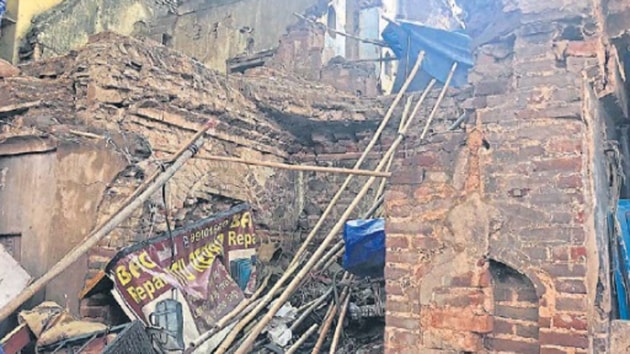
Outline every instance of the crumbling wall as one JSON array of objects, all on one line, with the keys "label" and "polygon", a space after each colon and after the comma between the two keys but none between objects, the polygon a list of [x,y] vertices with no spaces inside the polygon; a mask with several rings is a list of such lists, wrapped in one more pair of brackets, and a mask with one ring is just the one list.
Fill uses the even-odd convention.
[{"label": "crumbling wall", "polygon": [[239,54],[252,53],[275,48],[279,37],[286,31],[286,27],[297,21],[292,12],[301,13],[317,4],[317,0],[277,0],[269,1],[257,0],[219,1],[195,0],[182,2],[172,1],[140,0],[88,0],[84,1],[68,0],[35,20],[29,36],[23,43],[21,57],[26,58],[46,58],[57,55],[62,55],[87,43],[88,37],[94,34],[106,31],[113,31],[124,35],[147,36],[184,53],[217,70],[224,71],[226,60]]},{"label": "crumbling wall", "polygon": [[[387,220],[387,313],[386,346],[389,353],[408,352],[409,348],[422,352],[434,350],[465,352],[606,352],[610,289],[605,271],[608,267],[606,243],[600,235],[602,214],[595,211],[608,201],[604,198],[594,198],[593,186],[600,183],[605,176],[592,177],[593,166],[606,158],[592,143],[594,122],[602,122],[593,102],[587,109],[588,96],[583,88],[601,89],[603,46],[597,27],[591,2],[582,1],[563,8],[559,2],[522,1],[518,3],[505,3],[502,12],[519,14],[518,27],[507,34],[500,31],[476,51],[476,64],[470,76],[475,96],[460,107],[475,111],[465,130],[451,135],[434,135],[407,158],[399,160],[386,198]],[[497,275],[500,269],[510,271],[509,282]],[[437,125],[435,131],[445,131],[446,125]],[[506,281],[513,290],[506,294]]]},{"label": "crumbling wall", "polygon": [[[210,118],[218,121],[216,132],[208,134],[205,145],[194,159],[178,172],[166,186],[166,204],[159,192],[128,220],[115,230],[81,263],[58,283],[47,288],[46,297],[57,300],[80,284],[75,280],[85,275],[89,278],[102,268],[117,249],[165,231],[165,214],[171,215],[174,225],[180,225],[228,208],[235,203],[248,202],[253,206],[259,239],[266,242],[290,239],[295,233],[305,204],[306,188],[310,178],[321,178],[321,175],[301,177],[298,172],[206,160],[203,156],[218,155],[279,162],[293,162],[292,154],[309,153],[313,148],[311,141],[300,138],[308,126],[312,132],[326,130],[328,124],[354,124],[371,120],[380,115],[382,103],[341,93],[329,87],[306,82],[272,70],[254,71],[252,76],[225,76],[208,69],[187,57],[149,40],[143,42],[107,33],[95,37],[86,47],[67,56],[37,62],[21,67],[23,75],[0,80],[0,101],[3,108],[3,138],[27,135],[35,131],[63,142],[74,141],[79,148],[95,145],[102,154],[110,154],[109,164],[64,157],[66,153],[58,150],[53,158],[64,159],[63,169],[69,171],[57,180],[58,193],[51,195],[64,215],[82,219],[81,223],[63,220],[65,227],[51,227],[45,238],[56,242],[55,252],[75,246],[90,229],[113,213],[121,202],[144,180],[158,169]],[[103,317],[102,298],[83,303],[81,311],[84,316]],[[85,166],[106,169],[109,178],[86,171]],[[12,205],[16,213],[25,213],[30,204],[20,202]],[[55,216],[56,204],[41,204],[43,211]],[[90,193],[75,193],[75,186],[90,189]],[[45,186],[38,184],[32,188],[35,195]],[[90,179],[91,175],[99,176],[98,184]],[[71,228],[73,237],[66,236]]]}]

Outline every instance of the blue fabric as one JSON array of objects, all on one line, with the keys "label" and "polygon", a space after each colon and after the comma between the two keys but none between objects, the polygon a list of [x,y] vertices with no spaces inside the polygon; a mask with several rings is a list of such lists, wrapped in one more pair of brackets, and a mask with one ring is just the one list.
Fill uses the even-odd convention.
[{"label": "blue fabric", "polygon": [[418,91],[423,89],[432,77],[442,83],[445,82],[454,62],[459,63],[449,86],[458,87],[466,85],[468,81],[468,71],[474,64],[471,39],[468,35],[460,32],[452,32],[433,28],[407,22],[402,22],[399,24],[389,23],[382,34],[384,40],[399,60],[399,69],[394,85],[394,93],[399,92],[418,55],[421,51],[425,51],[425,57],[422,63],[421,72],[410,85],[409,91]]},{"label": "blue fabric", "polygon": [[0,0],[0,20],[1,20],[3,16],[6,11],[6,0]]},{"label": "blue fabric", "polygon": [[346,222],[344,229],[345,252],[343,258],[343,268],[347,271],[355,275],[363,277],[367,276],[376,277],[383,276],[385,263],[385,221],[382,219],[360,220],[354,220]]},{"label": "blue fabric", "polygon": [[613,266],[615,286],[617,294],[617,299],[620,319],[626,320],[630,319],[629,305],[628,300],[628,290],[625,286],[630,283],[630,253],[628,252],[630,243],[630,200],[620,200],[618,204],[617,217],[621,230],[621,234],[616,236],[618,249],[613,250]]}]

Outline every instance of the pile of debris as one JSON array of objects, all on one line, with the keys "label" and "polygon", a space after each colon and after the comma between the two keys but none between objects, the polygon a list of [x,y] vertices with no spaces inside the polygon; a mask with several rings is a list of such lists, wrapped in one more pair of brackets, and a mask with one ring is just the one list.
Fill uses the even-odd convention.
[{"label": "pile of debris", "polygon": [[[399,106],[423,64],[425,51],[413,56],[415,63],[386,112],[382,112],[381,101],[346,94],[264,68],[244,76],[224,77],[160,45],[106,34],[95,37],[85,49],[71,55],[23,66],[21,75],[0,81],[0,115],[3,125],[0,138],[35,134],[56,139],[106,140],[143,173],[136,173],[138,185],[134,191],[119,197],[115,207],[86,238],[48,271],[0,309],[0,320],[6,319],[28,299],[95,246],[150,200],[162,200],[162,234],[116,248],[117,252],[81,293],[84,298],[110,293],[131,322],[122,327],[78,326],[89,331],[67,332],[64,323],[74,329],[78,323],[60,307],[45,303],[34,311],[44,318],[40,329],[27,319],[29,312],[20,313],[20,331],[36,337],[39,352],[73,352],[74,348],[96,347],[107,353],[141,329],[137,344],[117,353],[147,353],[148,342],[158,352],[241,353],[260,352],[291,353],[302,351],[340,353],[369,353],[383,351],[385,231],[382,215],[383,192],[397,151],[432,89],[442,82],[439,94],[418,140],[424,140],[459,66],[457,61],[450,62],[442,78],[429,80],[422,94],[409,94],[402,110]],[[260,214],[245,203],[173,230],[164,185],[194,157],[287,169],[312,170],[316,167],[222,157],[227,142],[279,157],[300,148],[299,136],[308,125],[326,122],[367,122],[379,118],[375,133],[352,170],[319,168],[323,171],[348,175],[298,249],[282,258],[272,244],[260,244],[254,224]],[[375,169],[367,171],[361,168],[395,115],[398,122],[397,134],[379,156]],[[368,176],[340,215],[336,215],[329,231],[322,226],[356,175]],[[377,191],[368,211],[356,219],[356,209],[370,191]],[[28,342],[14,332],[0,343],[6,352],[10,345]],[[177,152],[162,148],[170,137],[185,142]],[[57,326],[63,327],[59,336],[48,335]],[[182,208],[186,198],[181,198],[174,208]],[[164,160],[157,166],[149,167],[156,158]]]}]

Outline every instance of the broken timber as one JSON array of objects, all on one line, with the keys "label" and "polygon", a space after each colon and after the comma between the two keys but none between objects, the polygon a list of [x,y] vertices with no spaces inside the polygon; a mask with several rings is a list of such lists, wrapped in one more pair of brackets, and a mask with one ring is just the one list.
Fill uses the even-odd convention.
[{"label": "broken timber", "polygon": [[117,212],[105,223],[92,233],[58,262],[46,273],[21,292],[20,294],[0,310],[0,323],[19,308],[23,303],[27,301],[39,291],[87,252],[121,223],[129,217],[136,209],[140,207],[155,193],[191,158],[192,158],[204,143],[204,134],[216,125],[214,121],[210,120],[205,125],[184,148],[182,153],[174,159],[173,163],[162,173],[149,179],[150,184],[143,184],[133,195],[135,198],[125,205]]}]

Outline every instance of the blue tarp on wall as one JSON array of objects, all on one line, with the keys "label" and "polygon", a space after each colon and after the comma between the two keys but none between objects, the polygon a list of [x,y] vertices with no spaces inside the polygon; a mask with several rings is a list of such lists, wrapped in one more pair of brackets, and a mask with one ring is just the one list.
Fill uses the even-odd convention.
[{"label": "blue tarp on wall", "polygon": [[355,275],[360,276],[382,277],[384,273],[385,259],[385,220],[381,218],[380,219],[360,220],[354,220],[346,222],[344,229],[345,252],[343,258],[343,268],[347,271]]},{"label": "blue tarp on wall", "polygon": [[619,319],[626,320],[630,319],[628,299],[628,291],[627,286],[630,282],[630,255],[629,251],[630,241],[630,200],[625,199],[618,202],[617,217],[620,228],[620,234],[615,235],[617,248],[612,250],[614,279],[619,313]]},{"label": "blue tarp on wall", "polygon": [[454,62],[460,63],[449,86],[456,87],[464,86],[468,80],[468,71],[474,64],[471,45],[471,38],[464,33],[447,31],[424,26],[408,22],[399,23],[389,23],[382,34],[384,40],[399,60],[399,67],[393,90],[394,94],[399,91],[417,59],[418,54],[424,50],[425,55],[420,72],[410,86],[408,91],[420,91],[427,85],[432,77],[442,83],[445,82]]}]

